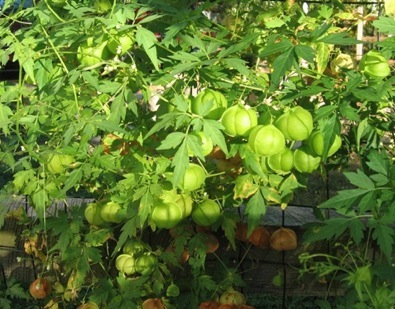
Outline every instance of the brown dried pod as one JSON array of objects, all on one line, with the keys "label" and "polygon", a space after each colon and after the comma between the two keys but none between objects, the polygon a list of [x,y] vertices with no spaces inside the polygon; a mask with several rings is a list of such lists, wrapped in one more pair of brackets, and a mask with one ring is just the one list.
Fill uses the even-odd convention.
[{"label": "brown dried pod", "polygon": [[289,228],[281,227],[273,232],[270,238],[270,247],[275,250],[278,251],[282,251],[293,250],[297,248],[297,236],[295,232],[291,229]]}]

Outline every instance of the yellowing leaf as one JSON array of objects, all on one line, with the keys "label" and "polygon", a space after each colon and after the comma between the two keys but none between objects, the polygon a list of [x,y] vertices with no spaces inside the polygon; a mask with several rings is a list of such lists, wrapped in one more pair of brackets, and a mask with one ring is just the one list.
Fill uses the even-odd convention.
[{"label": "yellowing leaf", "polygon": [[258,191],[259,187],[259,185],[255,184],[253,181],[253,177],[250,175],[239,175],[236,180],[236,184],[234,190],[234,199],[242,198],[247,198],[253,195]]},{"label": "yellowing leaf", "polygon": [[384,0],[384,6],[386,14],[395,16],[395,0]]}]

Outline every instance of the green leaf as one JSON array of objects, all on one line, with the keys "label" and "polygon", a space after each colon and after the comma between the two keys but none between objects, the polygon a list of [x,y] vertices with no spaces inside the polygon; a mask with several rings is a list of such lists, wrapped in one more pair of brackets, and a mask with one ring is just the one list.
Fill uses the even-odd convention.
[{"label": "green leaf", "polygon": [[369,160],[369,161],[365,163],[369,166],[369,168],[376,172],[386,175],[388,174],[389,165],[388,158],[385,153],[384,151],[380,153],[376,151],[372,151],[367,156]]},{"label": "green leaf", "polygon": [[381,16],[380,16],[378,20],[373,21],[373,26],[377,28],[379,32],[383,33],[394,34],[395,34],[395,21],[393,17]]},{"label": "green leaf", "polygon": [[13,114],[12,110],[7,106],[3,104],[0,103],[0,129],[5,133],[3,134],[8,135],[10,132],[8,128],[8,125],[11,123],[10,118]]},{"label": "green leaf", "polygon": [[245,212],[247,219],[248,224],[255,227],[259,225],[260,224],[263,217],[266,213],[267,208],[261,191],[259,189],[248,201],[246,205]]},{"label": "green leaf", "polygon": [[[23,299],[27,300],[30,299],[30,296],[27,291],[26,288],[22,287],[19,283],[15,283],[8,286],[7,293],[7,294],[10,298],[17,299]],[[7,283],[9,283],[8,281]]]},{"label": "green leaf", "polygon": [[190,53],[182,52],[184,51],[180,51],[170,56],[169,57],[169,58],[180,61],[185,62],[191,62],[200,63],[201,61],[201,59],[195,55]]},{"label": "green leaf", "polygon": [[12,301],[2,297],[0,297],[0,307],[4,309],[12,309],[11,304],[13,303]]},{"label": "green leaf", "polygon": [[209,119],[204,119],[203,122],[203,131],[205,135],[209,137],[212,141],[214,145],[218,145],[225,154],[227,157],[228,155],[228,150],[226,141],[222,130],[223,128],[222,124],[218,121]]},{"label": "green leaf", "polygon": [[[298,98],[315,96],[316,95],[321,93],[327,90],[328,89],[320,86],[312,85],[308,87],[308,88],[300,90],[298,89],[297,93],[294,94],[290,96],[286,96],[286,99],[289,100],[293,100]],[[322,107],[318,109],[317,112],[321,110],[324,107]],[[337,107],[333,107],[331,106],[330,107],[335,109]],[[329,107],[329,106],[325,106],[325,107]]]},{"label": "green leaf", "polygon": [[349,33],[347,32],[341,32],[339,33],[332,33],[318,39],[317,42],[322,42],[327,44],[340,45],[354,45],[363,43],[364,42],[358,40],[351,37],[349,37]]},{"label": "green leaf", "polygon": [[155,68],[155,69],[159,71],[159,61],[158,61],[156,45],[157,39],[154,33],[147,29],[143,27],[137,27],[136,36],[136,42],[141,46],[142,46],[144,50],[150,59]]},{"label": "green leaf", "polygon": [[27,183],[32,181],[35,177],[35,173],[33,169],[28,169],[30,170],[23,170],[15,173],[13,183],[17,190],[21,190],[24,186]]},{"label": "green leaf", "polygon": [[328,239],[338,238],[345,232],[348,226],[349,218],[339,217],[341,218],[332,218],[328,219],[323,223],[316,226],[308,231],[305,235],[304,242],[308,243],[320,241]]},{"label": "green leaf", "polygon": [[85,247],[84,252],[84,253],[86,260],[91,262],[92,263],[97,263],[101,261],[101,248],[91,247]]},{"label": "green leaf", "polygon": [[359,200],[358,207],[359,212],[362,213],[369,211],[374,211],[376,210],[377,202],[377,194],[375,191],[372,191],[368,192]]},{"label": "green leaf", "polygon": [[[112,256],[113,256],[117,255],[127,240],[135,236],[137,227],[138,227],[137,224],[136,220],[137,216],[135,216],[124,223],[121,229],[121,233],[118,239],[117,244],[113,252],[112,251]],[[145,207],[140,205],[140,208],[144,209]]]},{"label": "green leaf", "polygon": [[38,187],[38,189],[33,193],[31,197],[33,205],[38,217],[42,220],[46,219],[45,218],[46,207],[50,205],[48,205],[49,200],[47,192],[44,188]]},{"label": "green leaf", "polygon": [[233,216],[228,216],[227,214],[229,213],[225,212],[223,216],[222,223],[221,225],[226,237],[229,241],[231,245],[231,246],[234,250],[236,249],[235,238],[235,232],[236,224],[235,220]]},{"label": "green leaf", "polygon": [[258,56],[261,57],[266,57],[273,54],[278,53],[283,53],[287,51],[292,50],[294,45],[289,40],[282,38],[281,38],[277,35],[270,37],[266,46],[262,53]]},{"label": "green leaf", "polygon": [[299,58],[303,58],[305,60],[310,63],[313,63],[315,58],[315,51],[312,47],[305,45],[296,45],[294,49],[295,53]]},{"label": "green leaf", "polygon": [[248,48],[248,47],[251,43],[255,41],[258,35],[255,32],[244,37],[243,40],[236,44],[233,44],[229,47],[225,49],[222,48],[220,52],[218,53],[217,57],[220,58],[224,58],[230,55],[233,55]]},{"label": "green leaf", "polygon": [[265,23],[265,27],[269,29],[278,28],[283,27],[281,26],[285,25],[285,22],[283,17],[273,17],[266,21]]},{"label": "green leaf", "polygon": [[140,201],[138,214],[140,221],[140,226],[143,226],[145,222],[151,213],[153,205],[153,197],[150,191],[148,190],[147,189],[145,193],[142,197]]},{"label": "green leaf", "polygon": [[317,42],[317,40],[323,36],[331,27],[332,29],[332,24],[328,23],[323,23],[320,27],[316,27],[312,32],[311,30],[310,36],[312,40],[312,41]]},{"label": "green leaf", "polygon": [[352,208],[352,207],[357,199],[363,197],[369,190],[368,191],[364,189],[349,189],[347,190],[343,190],[338,192],[338,194],[328,200],[324,202],[317,207],[322,208],[333,208],[339,210],[344,206],[347,206],[347,209]]},{"label": "green leaf", "polygon": [[184,138],[184,141],[178,149],[174,157],[172,163],[173,168],[174,166],[173,179],[173,183],[176,187],[177,186],[181,183],[181,179],[184,177],[185,171],[189,163],[189,158],[186,143]]},{"label": "green leaf", "polygon": [[144,138],[145,140],[153,134],[162,130],[162,129],[166,129],[172,125],[174,121],[177,117],[177,115],[173,113],[169,113],[164,115],[163,115],[158,122],[155,123],[155,124],[149,131]]},{"label": "green leaf", "polygon": [[390,180],[389,179],[386,175],[380,174],[373,174],[369,177],[375,182],[376,186],[383,186],[387,185]]},{"label": "green leaf", "polygon": [[354,219],[349,221],[348,223],[350,230],[351,237],[352,237],[354,241],[357,246],[360,244],[364,237],[364,234],[365,226],[361,221],[359,218],[354,218]]},{"label": "green leaf", "polygon": [[323,18],[328,20],[329,19],[332,17],[333,11],[333,7],[326,5],[321,5],[320,9],[319,10],[319,15],[323,17]]},{"label": "green leaf", "polygon": [[272,91],[276,89],[280,82],[282,77],[291,69],[295,60],[294,57],[294,48],[289,48],[283,53],[279,56],[273,61],[273,66],[274,70],[272,74],[271,79],[272,82],[270,86],[270,90]]},{"label": "green leaf", "polygon": [[168,27],[166,29],[166,33],[164,38],[162,42],[164,44],[166,44],[173,38],[182,30],[185,29],[188,24],[188,22],[186,21],[181,21],[177,23],[173,23]]},{"label": "green leaf", "polygon": [[187,135],[185,133],[181,132],[173,132],[166,136],[166,138],[162,141],[160,146],[157,149],[157,150],[174,149],[183,143]]},{"label": "green leaf", "polygon": [[185,72],[187,72],[193,69],[199,65],[201,64],[197,62],[187,62],[185,63],[180,63],[174,66],[172,71],[171,72],[172,75],[176,75]]},{"label": "green leaf", "polygon": [[319,124],[323,136],[324,144],[322,156],[322,160],[324,161],[327,159],[327,155],[329,150],[335,139],[336,135],[340,135],[340,123],[336,115],[337,114],[332,113],[332,114],[320,119]]},{"label": "green leaf", "polygon": [[280,191],[282,196],[284,196],[288,194],[292,194],[295,190],[295,189],[300,188],[305,186],[300,183],[299,183],[298,179],[295,175],[295,174],[292,173],[282,181],[280,187],[279,186],[279,191]]},{"label": "green leaf", "polygon": [[123,120],[125,119],[126,113],[126,103],[124,99],[124,94],[120,94],[116,96],[115,95],[114,99],[111,104],[111,112],[108,119],[111,123],[120,123],[122,119]]},{"label": "green leaf", "polygon": [[192,135],[188,135],[187,139],[187,146],[193,155],[204,161],[205,161],[205,157],[203,153],[203,149],[199,138],[197,137],[199,136]]},{"label": "green leaf", "polygon": [[393,228],[393,227],[383,224],[379,221],[369,221],[370,225],[373,229],[373,233],[372,235],[373,239],[377,241],[378,244],[380,249],[387,259],[389,263],[390,262],[392,258],[393,249],[395,232]]},{"label": "green leaf", "polygon": [[375,186],[372,180],[364,173],[360,170],[356,170],[358,171],[356,173],[350,172],[345,172],[343,173],[346,178],[350,181],[350,183],[362,189],[370,190],[374,190]]},{"label": "green leaf", "polygon": [[98,128],[107,132],[115,132],[127,134],[128,132],[117,124],[107,120],[94,118],[93,120],[92,118],[92,124],[96,125]]},{"label": "green leaf", "polygon": [[70,189],[74,187],[78,188],[83,175],[82,167],[81,167],[74,170],[69,174],[62,190],[65,193]]},{"label": "green leaf", "polygon": [[231,69],[235,69],[243,75],[245,76],[249,76],[251,73],[251,72],[246,66],[246,61],[243,60],[238,58],[226,58],[221,61],[226,65],[224,66]]},{"label": "green leaf", "polygon": [[343,101],[339,106],[339,111],[341,115],[342,116],[347,119],[353,121],[358,122],[360,121],[360,117],[357,109],[351,106],[350,105],[348,101]]},{"label": "green leaf", "polygon": [[367,129],[369,128],[368,118],[365,118],[358,124],[356,138],[356,146],[358,151],[360,150],[360,146],[362,138],[365,134]]}]

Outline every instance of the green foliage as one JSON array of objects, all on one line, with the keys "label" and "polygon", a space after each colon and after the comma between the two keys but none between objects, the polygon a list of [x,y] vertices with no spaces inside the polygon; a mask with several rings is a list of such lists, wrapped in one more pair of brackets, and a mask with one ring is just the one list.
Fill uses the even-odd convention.
[{"label": "green foliage", "polygon": [[[219,115],[212,116],[213,100],[201,101],[195,111],[192,101],[207,88],[223,95],[228,106],[248,105],[258,118],[258,125],[273,125],[285,113],[295,107],[302,108],[312,115],[313,124],[301,141],[277,135],[286,148],[307,147],[307,136],[313,128],[323,135],[323,155],[316,158],[315,172],[324,174],[327,170],[341,168],[352,187],[339,193],[319,206],[322,211],[335,210],[339,216],[318,223],[305,237],[308,242],[331,240],[342,242],[347,234],[347,245],[339,246],[345,258],[327,256],[318,269],[321,275],[342,273],[342,279],[355,300],[376,306],[384,305],[381,295],[393,300],[392,279],[380,285],[375,263],[365,254],[355,257],[351,248],[375,243],[379,254],[378,260],[385,269],[391,269],[394,243],[393,211],[395,170],[392,161],[392,145],[384,142],[393,136],[393,76],[384,76],[379,82],[357,67],[343,67],[332,73],[330,63],[338,54],[350,52],[349,47],[357,43],[349,23],[356,18],[350,7],[338,2],[312,5],[306,13],[299,3],[263,1],[187,1],[113,1],[102,3],[91,1],[35,1],[33,8],[6,10],[12,1],[6,1],[0,21],[1,67],[13,61],[19,68],[17,80],[0,82],[0,169],[3,175],[0,196],[25,196],[29,210],[9,213],[0,207],[0,226],[7,216],[18,220],[24,230],[22,237],[32,249],[28,252],[42,275],[51,276],[54,285],[53,294],[65,305],[75,306],[87,299],[108,308],[137,307],[147,298],[160,298],[169,306],[198,307],[199,302],[217,297],[227,288],[243,286],[237,270],[229,270],[218,255],[212,254],[226,269],[225,274],[214,276],[208,268],[206,233],[223,234],[226,245],[238,250],[235,234],[237,223],[247,221],[249,233],[260,224],[269,207],[279,207],[285,211],[296,190],[306,187],[308,174],[293,168],[285,173],[271,169],[267,159],[249,147],[248,136],[228,136]],[[219,219],[202,231],[187,215],[170,231],[157,228],[152,216],[157,200],[180,195],[186,170],[191,163],[201,166],[205,175],[204,183],[189,193],[194,207],[208,198],[221,206]],[[158,265],[151,273],[124,275],[113,265],[127,240],[136,238],[148,243],[146,253],[158,259]],[[74,206],[66,204],[69,196],[88,199],[100,205],[111,202],[121,206],[113,216],[122,219],[109,222],[100,217],[93,225],[85,217],[86,201]],[[382,54],[381,60],[393,60],[393,39],[389,38],[372,46]],[[393,20],[383,15],[372,24],[382,33],[393,34]],[[196,135],[200,131],[213,142],[213,151],[206,156]],[[114,39],[126,32],[130,37],[127,50],[113,48]],[[335,135],[341,136],[342,146],[333,156],[327,156]],[[362,163],[356,172],[347,170],[351,155],[359,157]],[[186,261],[180,263],[180,255],[185,248],[188,254]],[[220,12],[216,18],[207,18],[207,11]],[[56,154],[61,159],[56,167],[50,159]],[[158,243],[154,241],[169,232],[171,236]],[[64,205],[65,212],[53,211],[60,204]],[[304,256],[306,265],[316,256]],[[170,292],[175,284],[180,293]],[[9,298],[8,293],[3,301],[6,308]]]},{"label": "green foliage", "polygon": [[[393,267],[392,265],[395,240],[395,234],[393,228],[394,217],[393,204],[395,199],[393,179],[393,163],[384,151],[371,151],[366,157],[367,161],[364,170],[359,169],[355,172],[348,172],[344,174],[355,189],[342,190],[336,195],[320,205],[322,209],[334,209],[340,217],[328,218],[309,229],[305,236],[305,241],[309,243],[324,240],[335,241],[339,247],[339,242],[349,241],[349,246],[344,248],[347,253],[342,259],[338,259],[334,256],[328,255],[303,254],[300,258],[305,264],[303,270],[315,273],[319,276],[327,275],[332,273],[334,281],[342,278],[343,274],[347,273],[346,277],[342,279],[351,287],[355,289],[358,298],[361,303],[378,308],[384,305],[373,294],[378,293],[386,293],[390,294],[394,284],[393,280],[382,282],[379,274],[372,265],[377,263],[391,272]],[[325,265],[317,261],[325,256],[329,262]],[[378,259],[372,256],[371,250],[377,251]],[[393,303],[392,299],[385,306]]]}]

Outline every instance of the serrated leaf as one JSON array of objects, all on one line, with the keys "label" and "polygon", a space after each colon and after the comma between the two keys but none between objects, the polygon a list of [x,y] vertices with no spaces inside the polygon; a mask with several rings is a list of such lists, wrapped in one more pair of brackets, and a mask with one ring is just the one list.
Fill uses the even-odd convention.
[{"label": "serrated leaf", "polygon": [[189,108],[189,102],[184,96],[177,94],[175,94],[173,99],[172,102],[177,110],[181,111],[179,112],[187,113],[187,112]]},{"label": "serrated leaf", "polygon": [[322,203],[317,207],[322,208],[333,208],[339,210],[344,206],[348,206],[348,208],[351,208],[354,204],[355,201],[365,195],[369,191],[362,189],[349,189],[347,190],[343,190],[338,192],[338,194],[326,201]]},{"label": "serrated leaf", "polygon": [[234,193],[233,199],[243,199],[248,198],[256,193],[259,189],[259,185],[255,184],[252,175],[246,174],[248,175],[240,175],[236,178],[235,182]]},{"label": "serrated leaf", "polygon": [[162,190],[160,197],[160,199],[164,201],[166,203],[172,203],[176,201],[179,197],[176,190]]},{"label": "serrated leaf", "polygon": [[376,186],[386,186],[384,185],[388,184],[389,180],[387,176],[382,174],[374,174],[369,177],[375,182]]},{"label": "serrated leaf", "polygon": [[7,106],[3,104],[0,103],[0,129],[5,133],[3,134],[7,135],[10,133],[8,127],[8,126],[11,122],[9,119],[13,114],[11,109]]},{"label": "serrated leaf", "polygon": [[313,41],[315,41],[324,35],[333,25],[330,23],[323,23],[320,27],[316,27],[312,32],[311,30],[310,36]]},{"label": "serrated leaf", "polygon": [[65,193],[70,189],[73,187],[79,187],[79,185],[83,175],[82,167],[81,167],[74,170],[69,174],[62,190]]},{"label": "serrated leaf", "polygon": [[147,29],[143,27],[137,27],[136,36],[136,41],[139,45],[143,47],[144,50],[150,59],[156,70],[159,70],[159,62],[158,60],[156,47],[155,45],[157,41],[157,39],[154,33]]},{"label": "serrated leaf", "polygon": [[[287,101],[288,100],[292,100],[303,97],[308,97],[316,95],[321,93],[327,90],[328,89],[320,86],[318,86],[312,85],[305,89],[299,90],[297,92],[291,96],[286,96]],[[331,107],[333,106],[324,106],[327,107]],[[335,109],[337,107],[332,107]],[[319,110],[318,108],[318,110],[317,113]]]},{"label": "serrated leaf", "polygon": [[269,29],[276,28],[278,28],[284,25],[285,24],[285,20],[284,22],[283,18],[275,17],[273,17],[265,21],[265,27]]},{"label": "serrated leaf", "polygon": [[121,133],[128,134],[128,132],[122,128],[116,123],[103,119],[92,119],[92,124],[96,125],[98,128],[107,132],[116,132]]},{"label": "serrated leaf", "polygon": [[163,44],[167,44],[170,40],[176,36],[181,30],[185,29],[188,24],[188,22],[186,21],[181,21],[177,23],[173,23],[168,27],[166,28],[166,32],[163,40],[162,41]]},{"label": "serrated leaf", "polygon": [[393,250],[395,231],[394,231],[393,227],[388,226],[380,223],[381,222],[376,222],[376,224],[373,224],[373,231],[372,235],[373,239],[377,241],[378,244],[380,249],[383,253],[389,262],[391,261]]},{"label": "serrated leaf", "polygon": [[184,140],[186,136],[186,134],[182,132],[173,132],[166,136],[166,138],[162,141],[160,146],[156,149],[159,150],[174,149],[183,143]]},{"label": "serrated leaf", "polygon": [[176,114],[172,113],[168,113],[166,114],[165,114],[159,118],[160,120],[155,123],[155,124],[149,131],[144,138],[145,140],[153,134],[169,127],[172,125],[177,116]]},{"label": "serrated leaf", "polygon": [[281,197],[276,190],[272,187],[262,187],[261,190],[264,197],[268,202],[276,203],[277,204],[281,204]]},{"label": "serrated leaf", "polygon": [[35,174],[33,169],[28,169],[30,170],[23,170],[15,173],[14,176],[13,183],[17,190],[19,190],[23,188],[25,184],[34,178]]},{"label": "serrated leaf", "polygon": [[285,195],[293,193],[297,188],[303,187],[303,185],[298,182],[298,178],[293,174],[290,174],[289,176],[284,179],[284,181],[282,181],[280,187],[279,186],[279,191],[283,193],[282,194],[284,197]]},{"label": "serrated leaf", "polygon": [[246,205],[245,212],[246,217],[247,215],[247,220],[248,224],[253,226],[257,226],[260,224],[263,217],[266,213],[267,208],[262,194],[260,190],[258,190],[249,200]]},{"label": "serrated leaf", "polygon": [[322,224],[320,224],[312,229],[307,233],[305,235],[305,242],[309,243],[314,242],[330,239],[337,238],[343,234],[347,228],[349,218],[345,218],[341,217],[342,218],[332,218],[328,219]]},{"label": "serrated leaf", "polygon": [[327,67],[330,58],[330,54],[332,50],[332,46],[321,42],[318,43],[316,43],[316,48],[317,52],[316,55],[315,60],[317,64],[317,69],[318,73],[322,74],[325,70]]},{"label": "serrated leaf", "polygon": [[187,146],[190,151],[193,155],[197,157],[203,161],[205,161],[205,157],[203,153],[203,150],[202,145],[198,136],[192,135],[188,135],[187,139]]},{"label": "serrated leaf", "polygon": [[[118,239],[117,245],[116,246],[112,253],[112,257],[113,256],[117,255],[127,240],[135,236],[136,230],[138,226],[137,226],[136,222],[137,216],[135,216],[124,223],[122,227],[122,231]],[[142,225],[141,223],[140,226]]]},{"label": "serrated leaf", "polygon": [[377,203],[377,194],[375,191],[372,191],[368,192],[359,200],[358,207],[359,212],[362,213],[369,211],[373,211],[376,209]]},{"label": "serrated leaf", "polygon": [[346,178],[350,181],[350,183],[362,189],[370,190],[374,190],[375,186],[373,182],[363,171],[359,170],[358,169],[356,173],[352,172],[345,172],[343,173]]},{"label": "serrated leaf", "polygon": [[281,79],[286,73],[288,71],[292,68],[294,61],[295,61],[294,48],[289,48],[276,58],[273,62],[273,72],[271,76],[271,80],[272,82],[270,86],[271,91],[272,91],[277,88],[281,80]]},{"label": "serrated leaf", "polygon": [[228,150],[226,141],[222,130],[223,128],[222,124],[218,121],[209,119],[204,119],[203,122],[203,131],[205,135],[211,139],[214,145],[218,145],[225,154],[227,157],[228,155]]},{"label": "serrated leaf", "polygon": [[377,28],[379,32],[383,33],[394,34],[395,34],[395,21],[393,17],[381,16],[380,16],[378,20],[373,21],[373,26]]},{"label": "serrated leaf", "polygon": [[40,187],[32,194],[31,198],[33,205],[37,215],[41,220],[45,220],[45,215],[46,207],[48,206],[48,202],[49,200],[48,195],[45,189]]},{"label": "serrated leaf", "polygon": [[260,57],[264,57],[277,53],[282,53],[286,51],[292,50],[293,46],[293,44],[288,40],[282,38],[279,42],[280,37],[276,35],[269,38],[268,43],[263,51],[259,56]]},{"label": "serrated leaf", "polygon": [[140,222],[140,226],[143,226],[150,214],[152,209],[153,203],[153,198],[149,190],[146,190],[145,193],[140,200],[138,214]]},{"label": "serrated leaf", "polygon": [[246,66],[246,61],[242,59],[236,58],[226,58],[221,61],[226,65],[224,66],[231,69],[235,69],[240,73],[245,76],[249,76],[251,73],[251,72]]},{"label": "serrated leaf", "polygon": [[385,153],[380,153],[376,151],[374,151],[370,153],[369,152],[368,157],[369,161],[365,163],[374,171],[382,174],[387,175],[388,171],[388,164],[389,166],[388,159]]},{"label": "serrated leaf", "polygon": [[222,223],[221,225],[226,237],[229,241],[231,245],[231,246],[234,250],[236,249],[235,238],[235,234],[236,224],[234,218],[232,217],[227,216],[226,213],[223,216]]},{"label": "serrated leaf", "polygon": [[310,63],[313,63],[315,58],[315,51],[312,47],[305,45],[296,45],[294,49],[295,53],[299,58],[303,58],[305,60]]},{"label": "serrated leaf", "polygon": [[357,246],[360,244],[364,237],[364,235],[365,225],[358,219],[360,218],[356,218],[354,219],[349,221],[348,223],[350,230],[351,237],[352,237],[354,241]]},{"label": "serrated leaf", "polygon": [[352,37],[350,37],[348,32],[341,32],[339,33],[332,33],[318,39],[317,42],[322,42],[327,44],[340,45],[346,45],[344,46],[350,45],[354,45],[364,43]]},{"label": "serrated leaf", "polygon": [[369,128],[368,119],[369,118],[365,118],[358,124],[356,138],[356,143],[357,149],[359,152],[360,148],[361,140],[364,135],[366,131]]},{"label": "serrated leaf", "polygon": [[259,34],[255,33],[251,33],[244,37],[243,40],[238,43],[234,44],[231,44],[230,47],[226,48],[221,48],[221,50],[216,57],[220,58],[224,58],[228,56],[229,55],[233,55],[237,53],[246,49],[251,43],[255,41]]},{"label": "serrated leaf", "polygon": [[349,105],[349,102],[345,101],[339,105],[339,111],[342,117],[352,121],[358,122],[360,121],[360,117],[357,109]]},{"label": "serrated leaf", "polygon": [[329,150],[335,139],[336,135],[340,134],[340,123],[336,115],[332,113],[331,115],[328,115],[324,118],[320,119],[319,123],[323,137],[324,143],[323,148],[322,159],[324,162],[327,158],[327,155]]},{"label": "serrated leaf", "polygon": [[108,119],[112,123],[120,123],[122,119],[123,120],[125,119],[126,113],[126,103],[123,94],[118,94],[114,99],[111,104],[111,112]]},{"label": "serrated leaf", "polygon": [[184,139],[184,141],[178,149],[174,157],[172,163],[173,168],[174,166],[173,177],[173,183],[176,187],[177,186],[181,183],[181,180],[184,176],[187,167],[189,163],[189,158],[186,144]]}]

